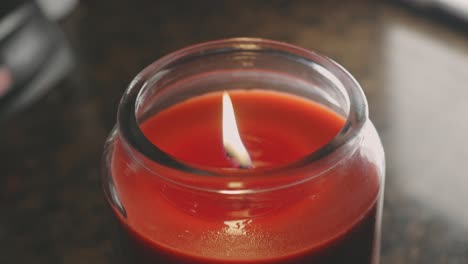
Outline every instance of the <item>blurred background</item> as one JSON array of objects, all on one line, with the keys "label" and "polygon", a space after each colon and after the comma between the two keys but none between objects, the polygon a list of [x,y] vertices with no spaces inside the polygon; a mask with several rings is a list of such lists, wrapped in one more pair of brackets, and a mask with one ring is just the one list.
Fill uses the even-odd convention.
[{"label": "blurred background", "polygon": [[260,37],[289,42],[324,54],[336,60],[351,72],[362,85],[368,98],[371,116],[382,138],[387,153],[387,171],[382,237],[382,264],[419,263],[439,263],[462,264],[468,263],[468,93],[468,2],[463,0],[351,1],[204,1],[56,0],[20,1],[1,0],[0,8],[0,263],[90,263],[103,264],[112,263],[110,220],[112,216],[100,187],[100,161],[104,140],[114,124],[119,99],[132,78],[143,68],[163,55],[194,43],[222,38],[244,36]]}]

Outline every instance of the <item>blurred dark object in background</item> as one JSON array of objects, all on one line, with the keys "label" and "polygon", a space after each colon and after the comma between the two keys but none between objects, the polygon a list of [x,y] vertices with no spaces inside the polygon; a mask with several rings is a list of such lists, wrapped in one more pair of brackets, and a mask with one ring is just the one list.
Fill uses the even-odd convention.
[{"label": "blurred dark object in background", "polygon": [[402,3],[407,5],[416,11],[447,24],[450,26],[453,26],[460,30],[468,32],[468,0],[396,0],[396,2]]},{"label": "blurred dark object in background", "polygon": [[37,98],[63,76],[70,71],[72,64],[72,56],[67,44],[58,26],[48,20],[35,1],[2,0],[0,4],[0,120],[4,119],[14,112],[20,109]]}]

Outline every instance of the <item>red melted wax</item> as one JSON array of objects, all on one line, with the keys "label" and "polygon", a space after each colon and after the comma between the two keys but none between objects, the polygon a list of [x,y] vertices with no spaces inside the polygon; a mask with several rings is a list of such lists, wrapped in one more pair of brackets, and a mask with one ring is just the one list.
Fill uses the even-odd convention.
[{"label": "red melted wax", "polygon": [[[132,166],[121,141],[117,139],[113,152],[112,172],[120,200],[126,211],[126,218],[118,213],[123,231],[122,250],[125,263],[258,263],[365,264],[376,263],[377,236],[376,227],[378,211],[379,179],[374,167],[360,159],[358,155],[351,155],[347,160],[345,173],[332,170],[316,178],[300,185],[247,198],[237,203],[238,196],[229,200],[218,194],[210,195],[187,191],[176,186],[138,166]],[[241,136],[256,166],[242,177],[255,176],[255,169],[287,163],[303,157],[329,142],[343,127],[345,120],[334,112],[318,104],[293,96],[279,93],[253,90],[230,92]],[[222,145],[221,124],[222,105],[221,93],[215,93],[188,100],[167,109],[150,118],[140,126],[149,140],[174,157],[193,164],[222,168],[232,168],[232,164],[226,158]],[[266,178],[250,184],[254,188],[271,183],[287,185],[294,177],[284,177],[272,179]],[[205,176],[197,176],[199,185],[211,180]]]}]

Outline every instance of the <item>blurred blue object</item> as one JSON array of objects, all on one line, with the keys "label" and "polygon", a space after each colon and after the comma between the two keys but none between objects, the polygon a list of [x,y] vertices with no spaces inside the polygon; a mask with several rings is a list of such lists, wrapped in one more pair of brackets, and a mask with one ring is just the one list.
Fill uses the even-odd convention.
[{"label": "blurred blue object", "polygon": [[70,71],[73,64],[72,56],[65,39],[58,26],[49,20],[35,1],[17,1],[3,0],[0,4],[0,119],[3,119],[33,101]]}]

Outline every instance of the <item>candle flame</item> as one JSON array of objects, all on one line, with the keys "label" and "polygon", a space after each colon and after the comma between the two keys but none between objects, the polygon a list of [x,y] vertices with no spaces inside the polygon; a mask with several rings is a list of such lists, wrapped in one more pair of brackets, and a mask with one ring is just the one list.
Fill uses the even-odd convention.
[{"label": "candle flame", "polygon": [[222,115],[223,143],[224,149],[228,156],[233,159],[234,162],[242,168],[247,168],[252,167],[252,162],[250,156],[241,139],[238,129],[233,107],[232,102],[228,93],[224,91],[223,96],[223,117]]}]

